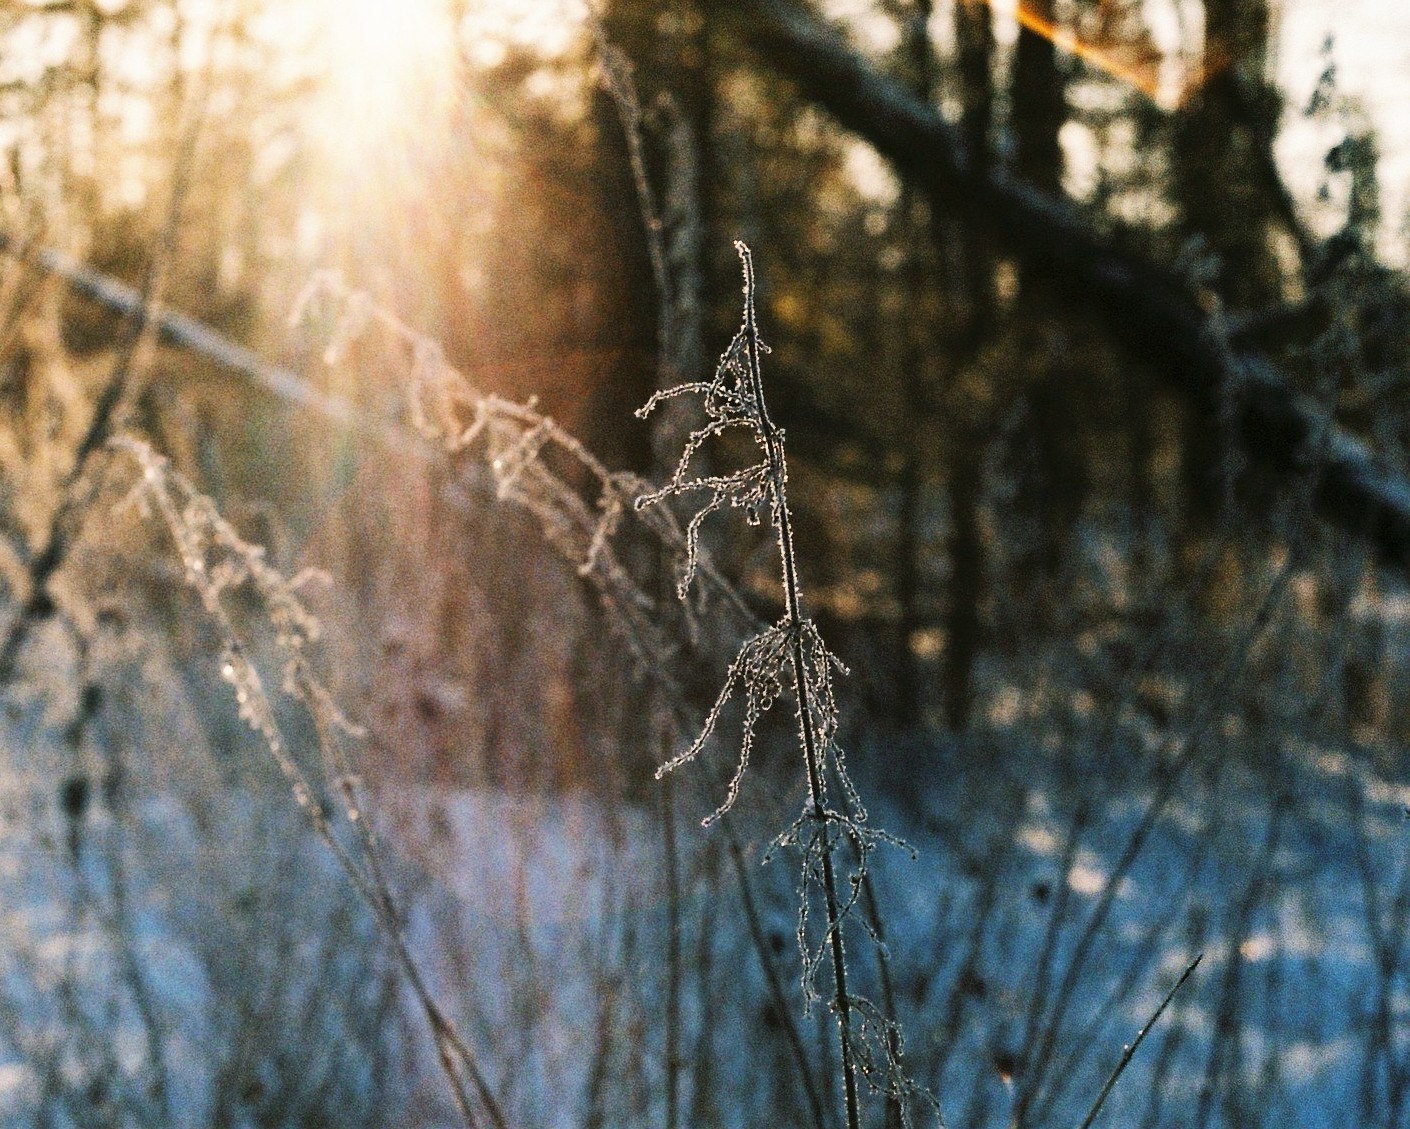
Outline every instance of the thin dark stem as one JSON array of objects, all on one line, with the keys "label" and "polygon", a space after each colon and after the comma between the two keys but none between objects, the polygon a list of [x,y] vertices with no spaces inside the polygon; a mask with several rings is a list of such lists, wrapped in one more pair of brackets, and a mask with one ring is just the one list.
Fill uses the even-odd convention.
[{"label": "thin dark stem", "polygon": [[[899,1021],[889,955],[885,937],[884,923],[870,874],[863,871],[861,882],[862,904],[866,914],[869,928],[874,935],[878,978],[880,986],[883,1014],[890,1025],[886,1033],[887,1055],[898,1061],[901,1056]],[[892,1093],[887,1100],[885,1114],[885,1129],[899,1129],[904,1124],[903,1109],[900,1096]]]},{"label": "thin dark stem", "polygon": [[1078,1129],[1090,1129],[1102,1106],[1144,1039],[1161,1017],[1176,995],[1201,962],[1205,954],[1201,953],[1189,964],[1132,1042],[1124,1047],[1121,1058],[1104,1085],[1092,1107]]},{"label": "thin dark stem", "polygon": [[1363,1118],[1369,1122],[1375,1115],[1376,1060],[1380,1059],[1385,1072],[1387,1105],[1384,1125],[1400,1124],[1399,1109],[1403,1096],[1403,1069],[1395,1058],[1394,981],[1403,938],[1406,883],[1410,868],[1404,866],[1391,903],[1390,927],[1386,927],[1386,908],[1381,901],[1380,886],[1374,873],[1359,786],[1355,778],[1348,776],[1349,818],[1353,839],[1353,855],[1361,882],[1366,931],[1379,970],[1370,1017],[1371,1030],[1367,1040],[1362,1087]]},{"label": "thin dark stem", "polygon": [[751,385],[771,483],[774,525],[778,536],[797,712],[808,780],[811,817],[823,837],[821,851],[824,898],[833,974],[833,1002],[837,1017],[842,1074],[848,1129],[860,1129],[860,1114],[851,1041],[851,1006],[847,987],[845,957],[832,852],[827,836],[828,815],[819,744],[812,711],[803,645],[803,619],[800,609],[800,591],[786,491],[786,462],[781,436],[767,413],[762,385],[759,339],[755,308],[755,283],[751,252],[743,242],[735,241],[745,274],[745,342]]},{"label": "thin dark stem", "polygon": [[829,1129],[829,1125],[798,1028],[789,1010],[781,976],[775,964],[761,925],[761,918],[745,868],[742,851],[738,841],[726,826],[728,848],[745,915],[746,924],[787,1042],[796,1064],[815,1129]]},{"label": "thin dark stem", "polygon": [[604,84],[618,111],[628,152],[628,157],[645,231],[645,240],[658,296],[658,322],[657,345],[661,360],[668,363],[674,360],[672,334],[675,298],[662,235],[664,228],[661,211],[647,170],[645,148],[643,141],[643,115],[632,72],[632,64],[625,53],[609,41],[600,16],[593,5],[589,5],[588,21],[603,72]]},{"label": "thin dark stem", "polygon": [[0,641],[0,689],[15,681],[22,652],[35,626],[54,612],[51,582],[66,562],[78,537],[89,505],[98,489],[92,470],[118,426],[123,411],[141,377],[155,334],[154,312],[159,309],[176,249],[198,144],[205,119],[211,83],[210,68],[202,72],[199,90],[193,98],[177,151],[163,225],[124,333],[117,346],[116,360],[98,396],[86,428],[74,450],[70,469],[59,484],[59,501],[51,517],[44,541],[26,563],[28,594]]},{"label": "thin dark stem", "polygon": [[[665,853],[668,921],[667,932],[667,989],[665,1015],[666,1112],[664,1129],[679,1129],[679,1073],[684,1064],[680,1050],[681,974],[681,896],[678,847],[675,824],[675,799],[672,778],[664,779],[661,792],[663,845]],[[671,747],[671,728],[662,724],[662,742],[668,754]]]}]

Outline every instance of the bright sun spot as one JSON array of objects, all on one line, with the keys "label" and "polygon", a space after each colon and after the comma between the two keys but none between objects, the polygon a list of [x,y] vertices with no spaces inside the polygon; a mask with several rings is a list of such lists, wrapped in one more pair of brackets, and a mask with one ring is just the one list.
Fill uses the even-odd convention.
[{"label": "bright sun spot", "polygon": [[320,33],[317,48],[327,66],[327,135],[335,150],[345,150],[344,156],[378,145],[399,132],[415,130],[449,93],[455,58],[455,31],[444,0],[312,0],[318,7]]}]

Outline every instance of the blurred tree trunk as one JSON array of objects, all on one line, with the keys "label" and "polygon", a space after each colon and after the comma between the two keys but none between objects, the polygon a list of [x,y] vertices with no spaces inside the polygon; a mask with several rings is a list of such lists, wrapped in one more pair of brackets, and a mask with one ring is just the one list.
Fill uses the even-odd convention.
[{"label": "blurred tree trunk", "polygon": [[1173,144],[1174,184],[1186,229],[1203,237],[1217,260],[1210,284],[1233,309],[1255,308],[1282,297],[1285,275],[1273,252],[1272,239],[1281,207],[1264,171],[1264,162],[1277,124],[1277,97],[1266,79],[1270,24],[1267,0],[1205,0],[1204,80],[1177,119]]},{"label": "blurred tree trunk", "polygon": [[673,277],[673,326],[674,356],[669,358],[672,380],[685,381],[704,379],[706,290],[708,277],[706,247],[714,244],[714,207],[707,187],[714,183],[716,172],[712,139],[715,111],[715,77],[711,25],[697,0],[677,0],[676,52],[678,71],[674,86],[679,105],[670,123],[666,143],[665,211],[668,265]]},{"label": "blurred tree trunk", "polygon": [[[1082,437],[1086,423],[1080,406],[1083,386],[1092,375],[1063,355],[1065,334],[1045,332],[1044,321],[1062,317],[1052,281],[1035,270],[1022,270],[1019,275],[1019,302],[1027,319],[1035,325],[1030,346],[1036,368],[1033,383],[1021,392],[1027,399],[1027,424],[1019,439],[1028,441],[1029,450],[1021,453],[1033,479],[1020,487],[1019,503],[1039,531],[1040,542],[1026,561],[1028,576],[1019,578],[1032,593],[1032,605],[1039,625],[1046,630],[1055,627],[1061,606],[1060,578],[1075,525],[1081,513],[1089,483]],[[1054,196],[1061,194],[1064,165],[1059,133],[1067,117],[1065,83],[1053,38],[1055,13],[1052,0],[1022,0],[1028,19],[1022,20],[1014,55],[1010,106],[1015,172],[1026,183]]]},{"label": "blurred tree trunk", "polygon": [[603,170],[598,203],[611,228],[607,245],[618,248],[618,262],[602,264],[609,274],[616,274],[616,285],[602,289],[617,296],[616,306],[600,322],[609,338],[602,343],[614,350],[617,358],[610,372],[592,383],[581,428],[582,438],[607,464],[646,473],[652,462],[647,430],[632,423],[632,414],[650,395],[656,385],[658,313],[645,228],[633,178],[629,147],[618,110],[609,92],[599,87],[593,94],[592,114],[601,156],[597,166]]},{"label": "blurred tree trunk", "polygon": [[[1279,202],[1269,188],[1265,167],[1276,119],[1251,112],[1250,107],[1277,101],[1265,78],[1268,61],[1269,12],[1267,0],[1206,0],[1203,81],[1177,119],[1172,147],[1173,185],[1186,229],[1203,243],[1212,257],[1205,282],[1231,309],[1262,308],[1284,297],[1284,275],[1272,245]],[[1183,415],[1182,468],[1187,518],[1183,523],[1179,565],[1188,576],[1206,554],[1206,545],[1234,500],[1242,465],[1230,426],[1224,420],[1214,427],[1194,412]],[[1199,598],[1205,613],[1219,620],[1239,605],[1248,576],[1233,541],[1220,548]]]},{"label": "blurred tree trunk", "polygon": [[1057,194],[1061,191],[1063,165],[1059,134],[1066,116],[1063,78],[1058,68],[1056,49],[1051,37],[1035,30],[1035,24],[1052,28],[1054,15],[1052,0],[1022,0],[1024,8],[1032,18],[1021,25],[1015,52],[1011,91],[1011,116],[1014,139],[1015,171],[1023,180],[1044,191]]},{"label": "blurred tree trunk", "polygon": [[[902,462],[898,478],[898,530],[896,552],[895,593],[898,602],[896,724],[909,729],[922,723],[926,695],[917,644],[922,627],[919,559],[924,531],[920,527],[921,505],[932,420],[926,376],[927,361],[934,348],[934,329],[923,316],[909,323],[901,376],[904,420],[901,440]],[[899,201],[903,223],[912,230],[912,244],[905,285],[912,301],[921,309],[919,298],[930,284],[931,269],[923,252],[934,230],[927,203],[913,187],[905,187]],[[917,0],[910,22],[906,59],[919,99],[932,106],[935,96],[934,58],[928,30],[933,10],[932,0]]]},{"label": "blurred tree trunk", "polygon": [[[972,365],[992,327],[994,310],[992,251],[984,234],[968,224],[961,229],[965,297],[968,307],[968,321],[956,345],[946,390],[952,428],[948,453],[947,482],[949,521],[947,552],[950,565],[950,584],[940,691],[947,726],[956,732],[967,729],[971,720],[974,666],[982,641],[981,607],[984,597],[985,557],[980,516],[985,420],[982,406],[964,394],[966,370]],[[994,41],[990,7],[979,0],[958,0],[954,10],[957,63],[962,106],[961,139],[973,175],[984,177],[990,164],[989,140],[993,125],[994,90],[991,71]]]},{"label": "blurred tree trunk", "polygon": [[[650,0],[646,4],[616,0],[602,17],[608,41],[628,59],[641,119],[633,124],[605,90],[598,93],[598,120],[616,183],[603,197],[618,201],[617,222],[631,246],[634,283],[622,289],[644,296],[634,313],[633,352],[653,359],[651,376],[633,371],[632,380],[609,382],[616,391],[603,391],[600,412],[605,427],[625,430],[624,423],[657,386],[704,378],[704,340],[705,232],[709,229],[710,139],[713,119],[714,79],[710,59],[710,23],[698,0]],[[651,452],[636,451],[629,465],[659,475],[670,471],[684,438],[676,411],[659,412],[650,440]]]},{"label": "blurred tree trunk", "polygon": [[[968,725],[974,660],[982,642],[981,606],[985,596],[987,564],[979,513],[984,485],[980,471],[996,405],[1008,398],[998,394],[986,405],[959,389],[972,386],[965,375],[995,328],[994,253],[982,234],[967,226],[959,231],[962,278],[957,281],[969,318],[953,340],[946,416],[951,422],[945,448],[950,525],[947,545],[951,580],[941,687],[947,725],[960,730]],[[917,318],[910,326],[910,351],[904,363],[902,396],[910,432],[899,477],[899,524],[895,583],[899,607],[897,723],[912,726],[924,716],[923,672],[914,645],[923,627],[918,561],[921,531],[917,529],[926,455],[921,437],[933,431],[923,359],[936,348],[934,327]],[[1012,79],[1011,123],[1017,174],[1045,191],[1056,192],[1061,185],[1062,159],[1058,133],[1065,118],[1063,83],[1052,41],[1025,23],[1019,37]],[[961,131],[966,153],[980,175],[989,163],[995,94],[992,75],[993,33],[988,6],[967,0],[955,6],[956,62],[963,103]],[[1049,544],[1040,561],[1051,573],[1076,504],[1063,504],[1052,495],[1084,480],[1081,468],[1042,459],[1037,492],[1052,502],[1038,515],[1048,532]],[[930,0],[918,0],[907,47],[907,73],[921,102],[933,106],[937,80],[926,29],[934,9]],[[918,251],[911,256],[908,286],[916,306],[933,268]],[[902,205],[909,221],[924,227],[928,201],[912,185],[903,190]],[[1039,435],[1036,450],[1059,459],[1077,449],[1063,437]],[[1050,0],[1040,0],[1031,10],[1038,23],[1052,25]],[[1034,427],[1064,428],[1066,416],[1034,415]],[[932,222],[931,232],[938,259],[948,235]],[[1024,292],[1041,290],[1041,280],[1023,279]]]}]

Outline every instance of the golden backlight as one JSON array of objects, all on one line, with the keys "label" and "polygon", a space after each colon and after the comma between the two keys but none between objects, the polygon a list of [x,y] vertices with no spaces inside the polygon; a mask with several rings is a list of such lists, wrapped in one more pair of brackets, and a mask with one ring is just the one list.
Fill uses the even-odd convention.
[{"label": "golden backlight", "polygon": [[334,156],[353,159],[370,148],[413,134],[442,108],[453,88],[457,35],[450,4],[443,0],[306,0],[315,6],[319,32],[314,45],[326,70],[325,130]]}]

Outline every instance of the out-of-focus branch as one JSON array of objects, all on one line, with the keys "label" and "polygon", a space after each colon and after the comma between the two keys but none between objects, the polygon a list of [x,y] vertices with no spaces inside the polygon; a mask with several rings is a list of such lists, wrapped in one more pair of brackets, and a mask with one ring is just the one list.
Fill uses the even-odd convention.
[{"label": "out-of-focus branch", "polygon": [[59,497],[44,538],[24,563],[29,587],[0,641],[0,687],[8,686],[14,679],[21,654],[34,626],[51,615],[55,607],[49,584],[63,566],[81,530],[86,512],[99,487],[94,467],[120,425],[123,414],[143,378],[156,332],[152,314],[162,303],[182,226],[183,215],[211,90],[211,70],[209,64],[197,76],[194,93],[178,100],[182,107],[182,121],[163,222],[139,290],[134,292],[126,310],[111,372],[97,396],[84,433],[72,453],[72,466],[59,483]]},{"label": "out-of-focus branch", "polygon": [[[145,315],[161,341],[192,352],[233,373],[244,376],[278,398],[299,407],[307,408],[335,423],[380,438],[391,438],[385,425],[380,426],[358,413],[348,401],[324,394],[289,369],[268,362],[197,319],[164,306],[154,304]],[[142,314],[143,299],[140,291],[59,251],[48,248],[29,248],[0,232],[0,253],[25,260],[33,267],[59,278],[73,292],[122,317],[133,318]],[[394,438],[399,446],[413,439],[410,433],[399,429]]]},{"label": "out-of-focus branch", "polygon": [[1197,411],[1211,418],[1230,408],[1237,436],[1252,458],[1293,480],[1314,467],[1318,476],[1315,503],[1326,520],[1368,540],[1387,561],[1410,571],[1410,483],[1356,437],[1334,426],[1328,434],[1324,410],[1291,387],[1276,365],[1256,350],[1234,348],[1214,329],[1198,297],[1172,273],[1127,248],[1116,225],[1100,230],[1070,202],[1030,187],[1000,169],[977,167],[955,131],[935,110],[864,60],[835,28],[793,0],[711,0],[718,15],[738,28],[741,40],[770,68],[791,80],[803,96],[871,144],[905,182],[925,193],[936,207],[981,227],[1028,271],[1048,275],[1104,319],[1112,334],[1133,356],[1148,363],[1176,385]]},{"label": "out-of-focus branch", "polygon": [[181,347],[249,380],[285,402],[314,411],[339,426],[371,438],[389,448],[430,458],[435,454],[430,444],[411,431],[361,414],[348,401],[322,393],[290,370],[271,364],[196,319],[163,306],[150,279],[142,288],[132,287],[51,248],[27,246],[0,231],[0,254],[12,256],[43,272],[61,279],[71,291],[92,301],[125,320],[128,326],[114,371],[96,405],[90,424],[75,453],[74,466],[64,484],[64,497],[45,542],[22,562],[30,589],[0,640],[0,688],[14,681],[20,656],[34,624],[52,611],[49,582],[65,561],[95,485],[88,469],[113,433],[118,410],[129,397],[133,371],[142,342],[154,339]]}]

